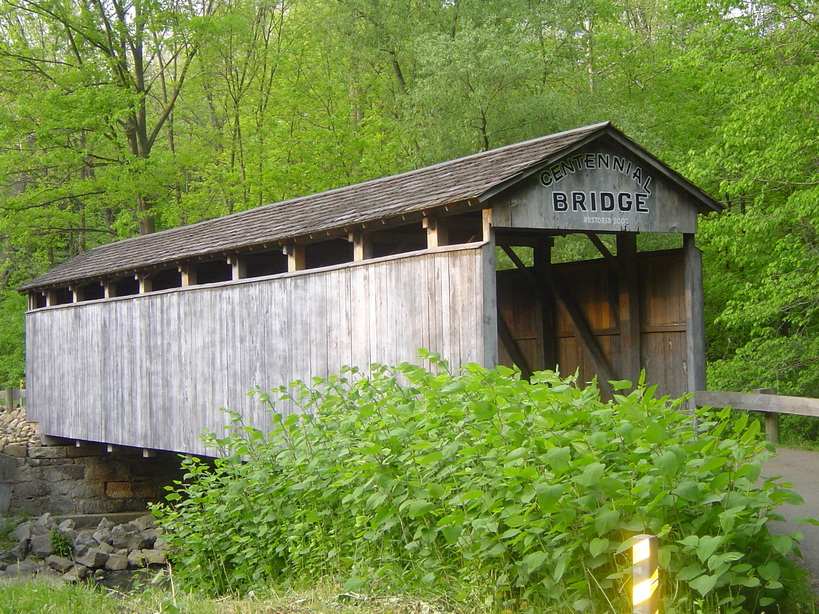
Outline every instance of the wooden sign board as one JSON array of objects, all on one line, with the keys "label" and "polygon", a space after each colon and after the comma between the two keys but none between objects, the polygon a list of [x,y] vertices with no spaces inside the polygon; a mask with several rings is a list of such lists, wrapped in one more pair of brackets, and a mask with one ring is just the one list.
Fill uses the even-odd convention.
[{"label": "wooden sign board", "polygon": [[675,185],[673,177],[663,166],[615,143],[597,141],[539,168],[525,179],[496,196],[493,203],[493,220],[496,227],[603,232],[649,232],[696,233],[698,205],[679,187]]}]

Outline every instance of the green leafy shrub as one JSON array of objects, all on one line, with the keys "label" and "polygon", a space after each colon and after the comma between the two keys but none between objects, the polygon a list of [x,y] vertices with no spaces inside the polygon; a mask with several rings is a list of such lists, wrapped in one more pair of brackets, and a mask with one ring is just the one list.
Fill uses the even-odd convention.
[{"label": "green leafy shrub", "polygon": [[51,545],[56,555],[68,558],[73,558],[73,541],[70,535],[56,528],[51,531]]},{"label": "green leafy shrub", "polygon": [[[798,501],[798,496],[769,479],[757,484],[766,450],[757,421],[724,421],[727,413],[699,415],[698,433],[694,433],[692,415],[680,411],[681,401],[653,398],[653,388],[642,387],[604,403],[594,387],[579,388],[549,372],[536,373],[530,383],[510,369],[465,365],[461,374],[451,375],[435,355],[426,355],[435,371],[404,363],[394,367],[374,366],[368,377],[351,368],[336,376],[277,390],[278,398],[290,398],[304,413],[284,416],[275,413],[276,395],[258,394],[260,401],[270,405],[273,427],[268,435],[236,421],[232,435],[207,439],[224,453],[214,467],[189,459],[186,477],[156,510],[177,548],[176,563],[182,577],[216,593],[243,592],[261,584],[310,582],[325,576],[347,578],[347,588],[414,587],[467,603],[519,611],[629,611],[630,537],[641,532],[659,536],[665,613],[684,612],[704,605],[722,613],[753,611],[786,601],[798,575],[789,558],[800,536],[773,536],[766,527],[779,503]],[[621,392],[631,384],[614,383]]]}]

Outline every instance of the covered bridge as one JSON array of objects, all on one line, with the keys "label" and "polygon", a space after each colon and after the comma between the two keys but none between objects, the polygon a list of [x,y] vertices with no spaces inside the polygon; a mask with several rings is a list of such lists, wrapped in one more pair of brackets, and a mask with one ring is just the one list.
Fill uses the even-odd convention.
[{"label": "covered bridge", "polygon": [[[227,422],[221,406],[235,410],[259,424],[267,423],[260,406],[246,392],[336,372],[341,366],[413,361],[422,347],[439,353],[454,366],[465,362],[517,364],[523,372],[558,367],[564,375],[579,371],[581,380],[636,379],[642,368],[663,393],[675,395],[705,388],[700,254],[694,243],[698,214],[721,210],[714,200],[656,159],[606,122],[536,139],[397,175],[253,209],[213,220],[97,247],[69,260],[23,286],[30,298],[27,316],[28,413],[47,437],[203,454],[199,436],[206,428],[217,431]],[[577,232],[598,249],[599,259],[552,264],[553,239]],[[679,239],[672,250],[637,251],[640,233],[671,233]],[[505,250],[515,267],[496,271],[496,249]],[[603,234],[616,235],[616,242],[600,240]]]}]

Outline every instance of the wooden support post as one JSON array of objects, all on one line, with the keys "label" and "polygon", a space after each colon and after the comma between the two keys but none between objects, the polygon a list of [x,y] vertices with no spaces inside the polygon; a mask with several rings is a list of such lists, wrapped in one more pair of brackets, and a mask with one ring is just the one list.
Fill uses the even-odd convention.
[{"label": "wooden support post", "polygon": [[483,285],[482,316],[483,350],[483,366],[490,368],[497,366],[499,362],[498,337],[499,339],[497,286],[496,257],[495,243],[493,234],[489,233],[486,244],[481,248],[482,254],[482,281]]},{"label": "wooden support post", "polygon": [[[765,428],[767,441],[774,443],[780,443],[779,428],[779,413],[773,412],[765,412]],[[777,389],[765,388],[752,390],[754,394],[776,395]]]},{"label": "wooden support post", "polygon": [[53,306],[57,305],[57,291],[53,289],[45,291],[46,301],[46,306]]},{"label": "wooden support post", "polygon": [[14,408],[14,388],[7,388],[5,396],[6,396],[5,403],[6,411],[11,412]]},{"label": "wooden support post", "polygon": [[71,286],[69,289],[72,295],[72,303],[76,303],[81,302],[84,298],[84,292],[82,287],[76,286]]},{"label": "wooden support post", "polygon": [[139,289],[139,293],[142,294],[148,293],[153,291],[153,287],[152,280],[150,275],[138,275]]},{"label": "wooden support post", "polygon": [[[558,351],[555,333],[555,318],[556,308],[554,296],[540,287],[538,294],[538,305],[540,312],[537,330],[540,353],[543,361],[543,368],[553,370],[558,367]],[[541,280],[550,275],[551,263],[551,253],[554,242],[553,237],[539,237],[533,251],[533,263],[537,279]]]},{"label": "wooden support post", "polygon": [[197,282],[195,265],[185,265],[178,267],[181,275],[181,283],[182,287],[187,287],[191,286],[196,285]]},{"label": "wooden support post", "polygon": [[305,246],[302,244],[290,244],[282,248],[288,259],[288,272],[292,272],[306,269],[306,259]]},{"label": "wooden support post", "polygon": [[116,286],[115,282],[111,281],[103,283],[104,293],[104,298],[111,298],[116,297]]},{"label": "wooden support post", "polygon": [[619,299],[619,323],[621,347],[621,377],[630,381],[636,385],[640,375],[641,365],[641,333],[639,291],[639,274],[637,260],[636,234],[628,233],[619,233],[617,237],[617,248]]},{"label": "wooden support post", "polygon": [[231,268],[231,280],[245,279],[247,276],[246,260],[237,254],[228,257],[227,261]]},{"label": "wooden support post", "polygon": [[489,242],[493,240],[493,210],[488,208],[482,210],[482,235],[483,241]]},{"label": "wooden support post", "polygon": [[361,261],[373,258],[373,248],[370,233],[362,231],[348,233],[348,241],[353,243],[354,251],[354,261]]},{"label": "wooden support post", "polygon": [[702,275],[702,252],[696,247],[694,234],[683,234],[683,241],[685,276],[686,337],[687,392],[693,392],[706,389],[705,352],[704,312],[704,305]]},{"label": "wooden support post", "polygon": [[445,219],[433,216],[423,217],[423,226],[427,231],[427,247],[430,249],[448,245],[448,227]]},{"label": "wooden support post", "polygon": [[156,450],[150,449],[143,449],[142,452],[142,457],[145,458],[154,458],[156,455]]}]

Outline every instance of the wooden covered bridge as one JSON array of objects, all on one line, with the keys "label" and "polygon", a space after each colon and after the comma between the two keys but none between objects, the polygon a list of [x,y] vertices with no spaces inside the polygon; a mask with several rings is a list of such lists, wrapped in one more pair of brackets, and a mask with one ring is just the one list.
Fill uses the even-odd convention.
[{"label": "wooden covered bridge", "polygon": [[[261,407],[246,392],[336,372],[341,366],[416,360],[419,347],[438,352],[451,363],[518,364],[524,373],[558,366],[565,375],[579,370],[581,380],[636,379],[642,368],[663,393],[674,395],[705,388],[700,254],[694,243],[698,214],[721,210],[715,201],[606,122],[548,136],[397,175],[253,209],[217,219],[97,247],[59,265],[21,288],[31,296],[27,316],[27,374],[29,419],[37,421],[44,436],[177,452],[205,453],[199,437],[206,428],[217,431],[228,421],[220,407],[236,410],[259,425],[267,423]],[[554,238],[577,232],[597,248],[601,258],[554,265],[551,254]],[[638,234],[671,232],[680,238],[673,250],[638,251]],[[496,248],[505,249],[516,267],[497,272]],[[519,246],[530,250],[531,264],[519,258]],[[616,234],[616,243],[601,241],[602,234]]]}]

